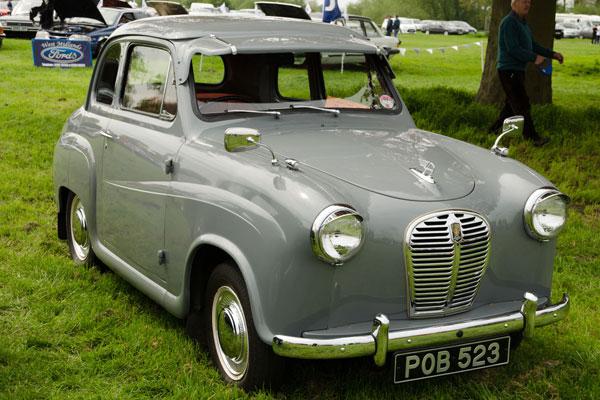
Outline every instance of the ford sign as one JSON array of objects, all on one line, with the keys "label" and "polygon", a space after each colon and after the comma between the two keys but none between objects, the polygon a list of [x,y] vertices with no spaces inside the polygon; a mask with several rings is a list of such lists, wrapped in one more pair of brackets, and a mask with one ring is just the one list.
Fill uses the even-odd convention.
[{"label": "ford sign", "polygon": [[32,41],[33,47],[34,63],[36,66],[49,67],[83,67],[92,65],[91,47],[89,41],[80,41],[60,39],[35,39]]},{"label": "ford sign", "polygon": [[42,49],[41,55],[42,59],[51,62],[70,63],[74,63],[81,60],[84,56],[83,52],[76,49],[71,48],[57,47]]}]

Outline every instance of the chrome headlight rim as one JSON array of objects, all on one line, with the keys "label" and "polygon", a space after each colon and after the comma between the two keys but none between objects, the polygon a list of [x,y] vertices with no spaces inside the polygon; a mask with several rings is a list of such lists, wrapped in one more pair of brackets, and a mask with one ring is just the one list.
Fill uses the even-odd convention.
[{"label": "chrome headlight rim", "polygon": [[[353,208],[347,205],[337,204],[327,207],[318,214],[313,223],[310,235],[311,243],[314,254],[323,261],[335,266],[340,266],[355,256],[363,246],[365,237],[364,220],[362,216]],[[359,245],[345,255],[338,257],[334,257],[327,253],[324,248],[321,235],[324,228],[330,223],[347,216],[351,216],[357,219],[361,226],[361,235]]]},{"label": "chrome headlight rim", "polygon": [[[524,220],[527,233],[533,238],[541,242],[548,242],[558,236],[564,227],[565,224],[550,234],[545,234],[537,231],[534,225],[534,214],[537,207],[539,205],[543,202],[555,198],[563,199],[565,206],[569,204],[571,200],[568,196],[556,189],[546,188],[536,190],[532,193],[525,204],[524,213]],[[566,219],[566,213],[565,215],[565,221]]]}]

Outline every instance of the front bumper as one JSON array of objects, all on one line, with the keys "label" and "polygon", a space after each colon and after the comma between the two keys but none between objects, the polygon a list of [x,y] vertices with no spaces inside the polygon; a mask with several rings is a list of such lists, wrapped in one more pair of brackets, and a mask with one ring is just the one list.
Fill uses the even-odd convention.
[{"label": "front bumper", "polygon": [[453,342],[489,336],[499,336],[522,331],[525,337],[531,337],[536,327],[548,325],[564,319],[568,314],[570,307],[569,297],[565,294],[558,304],[538,309],[538,298],[530,293],[525,293],[521,310],[499,316],[446,325],[442,325],[423,328],[389,332],[389,319],[383,314],[377,315],[374,320],[371,334],[359,336],[345,337],[330,339],[310,339],[280,335],[276,335],[273,340],[273,349],[276,354],[284,357],[306,359],[335,359],[373,356],[376,365],[381,366],[385,364],[388,352],[448,344]]}]

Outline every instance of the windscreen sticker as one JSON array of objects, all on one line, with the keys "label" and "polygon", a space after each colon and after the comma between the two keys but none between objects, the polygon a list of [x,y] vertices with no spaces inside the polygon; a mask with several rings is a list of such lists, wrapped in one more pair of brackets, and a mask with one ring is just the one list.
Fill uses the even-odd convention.
[{"label": "windscreen sticker", "polygon": [[387,95],[381,95],[379,99],[381,106],[386,109],[393,109],[395,106],[395,102],[393,98],[391,96]]}]

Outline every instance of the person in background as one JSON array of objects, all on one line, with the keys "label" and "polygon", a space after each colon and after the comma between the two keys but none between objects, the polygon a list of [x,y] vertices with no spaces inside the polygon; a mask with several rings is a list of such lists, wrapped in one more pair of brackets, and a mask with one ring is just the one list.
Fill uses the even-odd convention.
[{"label": "person in background", "polygon": [[537,148],[544,145],[550,140],[539,135],[536,130],[532,119],[530,101],[525,88],[525,74],[527,63],[532,62],[540,69],[548,58],[557,60],[562,64],[564,60],[562,54],[540,46],[533,38],[532,32],[526,21],[531,5],[531,0],[511,0],[512,11],[502,20],[499,29],[497,69],[502,87],[506,95],[506,101],[498,119],[489,130],[493,133],[499,131],[505,118],[516,115],[521,115],[526,119],[523,134],[526,140],[531,140]]},{"label": "person in background", "polygon": [[384,31],[384,33],[387,29],[387,23],[390,17],[389,16],[385,16],[385,18],[383,20],[381,27],[382,31]]},{"label": "person in background", "polygon": [[392,35],[393,27],[393,18],[390,16],[389,16],[387,21],[386,30],[386,36],[390,36]]},{"label": "person in background", "polygon": [[593,32],[592,39],[592,44],[598,44],[600,41],[600,32],[598,32],[598,26],[594,26],[592,32]]},{"label": "person in background", "polygon": [[394,37],[398,37],[398,35],[400,28],[400,21],[398,16],[396,15],[394,20],[393,23],[393,35]]},{"label": "person in background", "polygon": [[11,0],[9,0],[7,4],[7,8],[9,11],[9,15],[11,15],[13,10],[13,5]]}]

